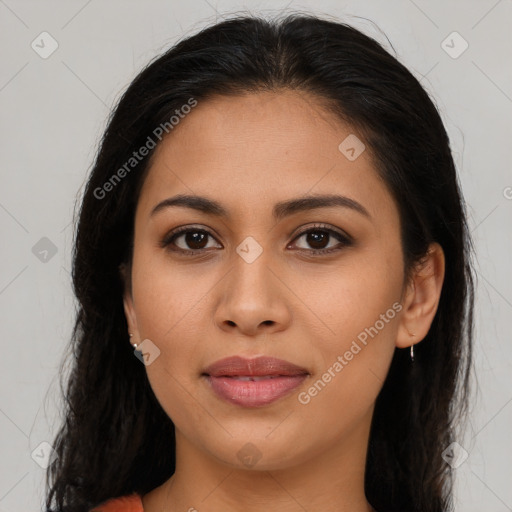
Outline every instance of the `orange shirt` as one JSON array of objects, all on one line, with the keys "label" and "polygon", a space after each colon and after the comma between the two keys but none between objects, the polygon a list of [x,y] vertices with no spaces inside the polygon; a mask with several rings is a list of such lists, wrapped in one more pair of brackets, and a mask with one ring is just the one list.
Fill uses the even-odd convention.
[{"label": "orange shirt", "polygon": [[117,498],[113,498],[107,501],[93,509],[89,512],[144,512],[140,494],[134,493],[133,494]]}]

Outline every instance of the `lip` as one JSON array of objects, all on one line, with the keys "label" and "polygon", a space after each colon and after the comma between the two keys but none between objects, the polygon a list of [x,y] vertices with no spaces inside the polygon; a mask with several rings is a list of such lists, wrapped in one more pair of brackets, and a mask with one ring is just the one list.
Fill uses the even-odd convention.
[{"label": "lip", "polygon": [[218,361],[209,366],[203,371],[203,375],[216,395],[230,403],[245,407],[258,407],[270,404],[290,393],[304,381],[309,374],[307,370],[292,363],[277,358],[261,356],[253,359],[248,359],[238,356],[233,356]]},{"label": "lip", "polygon": [[307,369],[298,366],[290,362],[272,357],[262,356],[250,359],[239,356],[232,356],[217,361],[204,369],[203,373],[213,377],[228,376],[228,377],[241,376],[294,376],[308,374]]}]

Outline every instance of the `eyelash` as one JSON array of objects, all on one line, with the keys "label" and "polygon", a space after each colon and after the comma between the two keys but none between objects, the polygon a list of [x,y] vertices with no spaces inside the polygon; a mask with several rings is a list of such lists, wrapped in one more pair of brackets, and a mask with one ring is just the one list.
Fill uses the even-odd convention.
[{"label": "eyelash", "polygon": [[[351,238],[323,224],[316,224],[311,227],[297,234],[293,241],[297,240],[303,235],[316,232],[325,232],[330,235],[334,235],[334,238],[338,239],[341,245],[334,248],[324,249],[300,249],[298,251],[307,252],[314,255],[323,255],[341,250],[342,248],[351,246],[353,242]],[[216,238],[208,231],[203,229],[190,227],[191,226],[183,226],[167,234],[159,245],[163,248],[168,248],[175,240],[178,236],[189,232],[200,233],[205,233],[213,238]],[[195,256],[202,252],[206,251],[207,249],[186,250],[184,249],[178,248],[176,249],[167,249],[175,252],[179,252],[186,256]]]}]

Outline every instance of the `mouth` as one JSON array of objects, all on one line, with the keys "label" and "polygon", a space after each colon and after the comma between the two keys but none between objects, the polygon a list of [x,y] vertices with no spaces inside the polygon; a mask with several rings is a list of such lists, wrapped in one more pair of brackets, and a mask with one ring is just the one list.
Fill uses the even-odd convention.
[{"label": "mouth", "polygon": [[269,357],[261,357],[250,359],[235,356],[223,359],[206,368],[202,374],[211,389],[217,397],[232,404],[244,407],[261,407],[272,403],[289,394],[303,382],[310,374],[306,369],[283,360]]}]

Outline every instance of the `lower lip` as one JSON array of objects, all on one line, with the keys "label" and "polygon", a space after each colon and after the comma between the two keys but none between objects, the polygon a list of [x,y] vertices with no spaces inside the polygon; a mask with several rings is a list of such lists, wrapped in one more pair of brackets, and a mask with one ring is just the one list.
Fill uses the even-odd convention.
[{"label": "lower lip", "polygon": [[302,383],[308,375],[296,375],[294,376],[283,376],[255,381],[239,380],[235,378],[222,376],[218,377],[206,376],[207,379],[213,391],[221,398],[233,404],[245,407],[260,407],[272,403],[288,394]]}]

